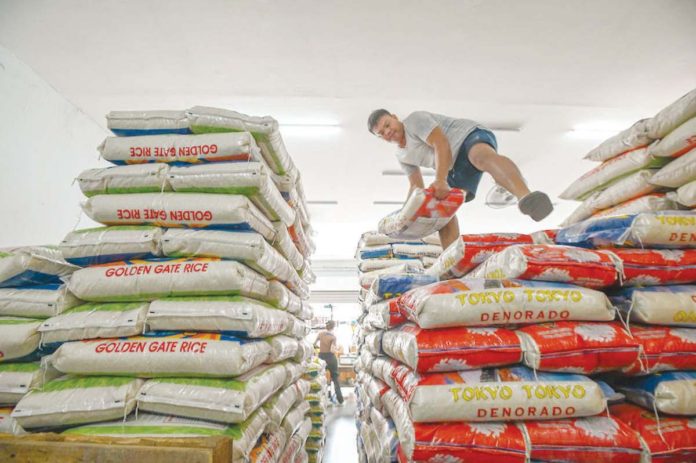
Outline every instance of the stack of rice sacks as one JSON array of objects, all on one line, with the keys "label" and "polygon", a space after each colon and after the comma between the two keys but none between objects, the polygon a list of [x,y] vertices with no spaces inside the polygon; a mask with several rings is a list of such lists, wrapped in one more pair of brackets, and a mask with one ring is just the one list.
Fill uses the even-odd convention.
[{"label": "stack of rice sacks", "polygon": [[328,388],[326,363],[317,356],[313,356],[304,375],[304,379],[309,382],[310,387],[310,391],[306,398],[310,406],[309,412],[311,420],[311,431],[306,443],[306,448],[310,463],[318,463],[322,461],[323,457],[323,451],[326,439],[326,418],[328,403]]},{"label": "stack of rice sacks", "polygon": [[306,461],[305,442],[311,430],[308,401],[309,383],[302,378],[313,350],[305,340],[313,313],[306,301],[313,276],[308,260],[313,250],[299,177],[282,143],[274,118],[256,118],[224,110],[194,108],[188,111],[119,112],[108,115],[109,126],[118,137],[108,137],[100,147],[102,157],[117,166],[82,172],[77,179],[87,198],[82,207],[88,216],[106,226],[69,233],[59,247],[65,260],[80,267],[69,277],[68,291],[85,302],[43,322],[38,328],[44,347],[55,350],[50,364],[64,375],[25,395],[12,414],[21,426],[32,431],[46,430],[85,435],[189,437],[223,435],[233,438],[233,461]]},{"label": "stack of rice sacks", "polygon": [[642,119],[627,129],[603,142],[586,155],[585,159],[602,163],[586,173],[570,185],[559,197],[565,199],[583,201],[562,225],[568,226],[591,217],[597,217],[644,212],[696,207],[696,88],[662,110],[652,118]]},{"label": "stack of rice sacks", "polygon": [[45,359],[50,350],[41,345],[39,329],[44,320],[82,303],[69,292],[62,280],[79,268],[66,262],[57,248],[49,246],[34,246],[0,249],[0,433],[11,434],[23,434],[24,430],[11,415],[14,407],[31,389],[39,388],[59,375]]}]

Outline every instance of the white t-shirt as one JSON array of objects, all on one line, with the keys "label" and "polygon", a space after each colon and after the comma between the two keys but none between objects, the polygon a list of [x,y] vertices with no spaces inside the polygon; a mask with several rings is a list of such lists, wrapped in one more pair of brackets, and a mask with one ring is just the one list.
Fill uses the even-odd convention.
[{"label": "white t-shirt", "polygon": [[435,153],[433,148],[428,145],[426,139],[438,125],[445,135],[449,142],[452,154],[452,162],[448,169],[452,168],[457,158],[459,150],[467,136],[476,128],[484,128],[479,124],[469,119],[457,119],[425,111],[417,111],[412,113],[403,120],[406,143],[405,148],[401,148],[397,151],[396,156],[403,170],[409,175],[414,171],[416,166],[435,168]]}]

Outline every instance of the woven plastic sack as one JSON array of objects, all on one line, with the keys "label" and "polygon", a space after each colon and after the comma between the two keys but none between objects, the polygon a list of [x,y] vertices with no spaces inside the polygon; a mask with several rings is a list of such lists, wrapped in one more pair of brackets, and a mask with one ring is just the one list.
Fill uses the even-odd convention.
[{"label": "woven plastic sack", "polygon": [[106,225],[150,225],[174,228],[201,228],[244,231],[256,231],[271,242],[276,235],[271,223],[245,196],[217,194],[141,193],[143,194],[98,195],[88,199],[82,206],[83,210],[91,219]]},{"label": "woven plastic sack", "polygon": [[464,191],[457,189],[451,189],[446,198],[442,200],[435,199],[432,190],[415,188],[401,209],[392,213],[381,220],[378,227],[379,232],[391,237],[404,239],[415,238],[422,238],[440,230],[450,221],[464,201]]},{"label": "woven plastic sack", "polygon": [[229,377],[241,375],[264,362],[270,354],[271,346],[264,341],[253,341],[217,334],[195,333],[185,333],[173,334],[166,332],[157,334],[153,333],[138,337],[65,343],[53,354],[52,361],[55,368],[66,374],[95,375],[137,375],[141,377]]},{"label": "woven plastic sack", "polygon": [[180,378],[170,378],[154,379],[147,381],[138,394],[138,408],[142,410],[166,415],[173,414],[180,416],[227,423],[242,423],[273,394],[283,387],[286,377],[285,367],[281,365],[259,367],[245,374],[232,379]]},{"label": "woven plastic sack", "polygon": [[624,372],[634,375],[679,370],[696,370],[696,329],[688,328],[676,328],[656,326],[642,326],[636,325],[631,327],[631,334],[636,342],[640,344],[642,349],[640,357],[631,365],[625,368]]},{"label": "woven plastic sack", "polygon": [[493,421],[559,419],[564,418],[591,416],[601,413],[605,409],[606,399],[599,384],[582,375],[538,372],[522,367],[463,371],[448,373],[417,374],[403,365],[393,364],[383,370],[383,374],[391,376],[396,385],[396,390],[408,403],[410,414],[414,422]]},{"label": "woven plastic sack", "polygon": [[310,237],[304,229],[298,217],[291,226],[288,227],[288,231],[293,242],[299,251],[304,257],[306,259],[310,257],[314,252],[316,250],[315,245]]},{"label": "woven plastic sack", "polygon": [[135,398],[144,381],[128,377],[64,377],[45,383],[41,389],[29,392],[15,407],[12,416],[25,429],[60,427],[122,418],[127,415],[135,408],[136,402]]},{"label": "woven plastic sack", "polygon": [[655,193],[630,200],[608,209],[593,214],[592,219],[605,217],[618,216],[648,212],[666,211],[680,209],[671,196],[662,193]]},{"label": "woven plastic sack", "polygon": [[611,295],[612,303],[624,313],[624,317],[629,323],[636,322],[654,325],[670,325],[682,327],[696,327],[696,286],[685,285],[643,287],[629,288]]},{"label": "woven plastic sack", "polygon": [[0,434],[19,435],[26,434],[26,431],[22,429],[17,422],[11,415],[13,408],[11,407],[4,407],[0,406]]},{"label": "woven plastic sack", "polygon": [[83,303],[69,292],[66,285],[61,285],[55,284],[51,285],[35,286],[15,288],[4,288],[0,289],[0,316],[15,316],[31,318],[45,318],[57,315],[68,309]]},{"label": "woven plastic sack", "polygon": [[652,193],[659,188],[649,182],[652,177],[658,170],[656,169],[645,169],[630,175],[618,181],[599,193],[594,198],[591,205],[596,209],[604,209],[609,208],[639,197]]},{"label": "woven plastic sack", "polygon": [[438,258],[436,262],[426,273],[437,276],[442,280],[457,278],[468,273],[492,255],[514,244],[532,244],[534,239],[529,235],[509,233],[464,235],[452,243]]},{"label": "woven plastic sack", "polygon": [[556,239],[558,243],[575,246],[594,247],[623,246],[645,248],[679,248],[696,247],[696,213],[688,211],[669,211],[665,212],[643,213],[618,217],[604,218],[585,222],[560,230]]},{"label": "woven plastic sack", "polygon": [[400,243],[392,245],[394,256],[398,258],[418,258],[420,259],[428,257],[433,258],[437,258],[442,252],[442,247],[436,245],[422,244],[414,244]]},{"label": "woven plastic sack", "polygon": [[293,435],[297,429],[301,426],[307,413],[309,412],[310,406],[307,401],[301,401],[290,410],[286,415],[281,424],[281,426],[287,435]]},{"label": "woven plastic sack", "polygon": [[288,387],[294,384],[299,389],[301,393],[298,399],[302,398],[309,392],[309,383],[307,380],[301,379],[305,372],[306,368],[305,363],[298,363],[294,361],[288,361],[282,363],[286,371],[286,378],[285,387]]},{"label": "woven plastic sack", "polygon": [[433,276],[419,273],[414,274],[384,274],[377,277],[372,284],[370,291],[374,300],[383,300],[395,298],[405,293],[410,290],[437,282],[437,278]]},{"label": "woven plastic sack", "polygon": [[592,150],[583,158],[592,161],[606,161],[619,155],[645,147],[653,140],[648,134],[649,119],[641,119],[628,128],[613,136],[603,142]]},{"label": "woven plastic sack", "polygon": [[530,457],[533,461],[575,463],[641,463],[642,446],[638,435],[630,426],[613,417],[599,416],[595,417],[542,422],[525,422],[521,426],[529,443]]},{"label": "woven plastic sack", "polygon": [[27,362],[25,363],[0,363],[0,405],[16,404],[25,395],[31,390],[42,387],[46,381],[50,381],[60,376],[59,372],[51,367],[47,362]]},{"label": "woven plastic sack", "polygon": [[425,330],[410,323],[393,330],[385,331],[382,340],[382,348],[386,354],[421,373],[455,371],[509,365],[519,363],[522,357],[522,351],[519,338],[513,331],[501,328],[449,328]]},{"label": "woven plastic sack", "polygon": [[287,311],[292,314],[299,314],[302,310],[303,302],[300,297],[291,291],[282,283],[276,280],[269,281],[269,289],[266,297],[266,301],[274,306]]},{"label": "woven plastic sack", "polygon": [[391,389],[386,383],[370,375],[366,375],[365,383],[363,384],[365,393],[369,399],[370,404],[376,409],[382,411],[384,407],[382,399],[385,393]]},{"label": "woven plastic sack", "polygon": [[30,286],[62,283],[61,279],[69,275],[79,268],[66,262],[58,249],[46,246],[34,246],[30,247],[23,247],[0,249],[0,288]]},{"label": "woven plastic sack", "polygon": [[235,232],[212,230],[202,230],[168,229],[162,237],[162,249],[165,256],[172,257],[215,257],[240,261],[268,278],[274,278],[284,281],[299,279],[296,272],[282,255],[267,243],[263,236],[257,233],[247,232]]},{"label": "woven plastic sack", "polygon": [[131,303],[88,303],[75,307],[42,322],[38,329],[41,335],[42,344],[62,343],[70,341],[103,338],[108,338],[132,336],[142,334],[145,329],[145,321],[149,304],[141,302]]},{"label": "woven plastic sack", "polygon": [[257,162],[212,164],[198,166],[172,167],[169,172],[168,180],[173,190],[177,192],[196,193],[214,193],[231,194],[247,196],[270,221],[281,221],[288,226],[292,225],[295,220],[295,212],[283,198],[262,164]]},{"label": "woven plastic sack", "polygon": [[[311,328],[307,322],[299,319],[293,316],[290,316],[291,318],[289,327],[282,334],[289,336],[297,340],[303,339],[310,334]],[[304,359],[307,354],[304,347],[300,350],[299,345],[292,358],[298,359]]]},{"label": "woven plastic sack", "polygon": [[618,384],[618,389],[632,402],[637,404],[650,411],[675,415],[696,415],[696,372],[690,371],[679,371],[658,373],[638,378],[628,378]]},{"label": "woven plastic sack", "polygon": [[639,356],[639,344],[632,339],[620,322],[561,322],[528,326],[518,329],[517,333],[521,339],[525,365],[536,370],[588,374],[592,374],[622,369],[636,362]]},{"label": "woven plastic sack", "polygon": [[99,147],[100,152],[103,158],[115,164],[166,163],[200,163],[230,161],[246,161],[258,159],[258,149],[252,137],[247,133],[231,134],[181,135],[174,134],[139,136],[125,138],[117,137],[107,137]]},{"label": "woven plastic sack", "polygon": [[271,347],[271,352],[267,361],[269,363],[275,363],[292,358],[294,358],[298,350],[298,341],[290,336],[278,335],[267,339],[267,341]]},{"label": "woven plastic sack", "polygon": [[362,234],[357,247],[360,249],[367,246],[374,246],[398,243],[421,244],[425,244],[440,245],[440,240],[438,234],[434,234],[418,239],[415,238],[411,239],[397,239],[375,231],[369,231]]},{"label": "woven plastic sack", "polygon": [[111,227],[101,227],[74,231],[68,234],[58,246],[66,261],[83,267],[131,259],[147,259],[161,256],[160,242],[162,237],[162,230],[156,227],[146,226],[115,226]]},{"label": "woven plastic sack", "polygon": [[273,225],[275,232],[275,236],[271,243],[288,261],[295,270],[301,271],[305,263],[305,259],[304,258],[295,245],[286,226],[280,222],[275,222]]},{"label": "woven plastic sack", "polygon": [[676,200],[680,204],[684,206],[692,208],[696,207],[696,180],[688,183],[679,187],[672,199]]},{"label": "woven plastic sack", "polygon": [[280,425],[287,414],[293,406],[297,403],[299,391],[298,388],[289,387],[282,390],[274,395],[264,403],[262,407],[271,422]]},{"label": "woven plastic sack", "polygon": [[583,200],[590,193],[594,191],[608,186],[612,183],[636,171],[643,169],[663,166],[670,160],[666,158],[653,158],[648,152],[647,148],[640,148],[617,156],[606,161],[583,175],[575,181],[561,193],[560,198],[568,200]]},{"label": "woven plastic sack", "polygon": [[538,323],[563,320],[592,321],[606,321],[614,319],[614,311],[606,295],[599,291],[577,286],[555,283],[507,280],[460,279],[444,281],[412,290],[398,298],[402,314],[423,328],[437,328],[457,326],[481,326]]},{"label": "woven plastic sack", "polygon": [[657,185],[666,187],[677,188],[696,179],[696,148],[689,151],[660,169],[651,179],[651,183]]},{"label": "woven plastic sack", "polygon": [[263,433],[258,440],[255,446],[250,453],[248,461],[252,461],[256,463],[276,463],[276,462],[285,446],[288,438],[285,431],[281,428],[274,428]]},{"label": "woven plastic sack", "polygon": [[359,261],[358,266],[359,271],[364,273],[369,272],[375,272],[381,270],[394,269],[388,273],[403,273],[404,266],[410,269],[415,269],[415,273],[422,273],[424,269],[424,266],[421,260],[417,259],[383,259],[368,259]]},{"label": "woven plastic sack", "polygon": [[370,424],[374,431],[376,437],[377,451],[375,455],[378,461],[396,461],[399,442],[394,422],[390,419],[386,418],[383,413],[374,408],[369,411],[370,420]]},{"label": "woven plastic sack", "polygon": [[63,432],[64,435],[121,437],[126,438],[152,438],[156,439],[185,438],[198,438],[212,436],[223,436],[231,438],[233,461],[243,460],[248,456],[266,427],[268,423],[268,418],[262,410],[259,410],[243,423],[231,425],[179,417],[144,413],[133,415],[124,421],[122,416],[119,420],[76,427]]},{"label": "woven plastic sack", "polygon": [[613,251],[623,262],[625,279],[623,283],[626,286],[644,286],[686,284],[696,283],[696,249],[670,250],[626,249],[614,249]]},{"label": "woven plastic sack", "polygon": [[[595,206],[595,199],[602,193],[599,191],[594,191],[582,201],[564,221],[560,223],[560,227],[566,227],[583,221],[591,217],[599,211]],[[546,244],[554,244],[553,242]]]},{"label": "woven plastic sack", "polygon": [[369,333],[365,336],[365,340],[364,344],[371,353],[376,356],[383,355],[382,348],[382,337],[385,332],[383,331],[374,331]]},{"label": "woven plastic sack", "polygon": [[120,262],[81,269],[72,276],[68,285],[69,290],[79,298],[90,302],[151,300],[172,296],[219,295],[240,295],[258,298],[264,297],[268,292],[268,283],[262,276],[239,263],[212,258],[167,259]]},{"label": "woven plastic sack", "polygon": [[384,245],[380,245],[368,246],[358,249],[356,253],[356,257],[361,260],[374,259],[379,259],[394,258],[393,248],[391,244]]},{"label": "woven plastic sack", "polygon": [[190,133],[189,124],[185,111],[169,111],[151,110],[149,111],[111,111],[106,116],[107,122],[107,126],[116,136],[131,136],[167,134],[185,134]]},{"label": "woven plastic sack", "polygon": [[664,137],[688,120],[696,116],[696,88],[681,97],[660,111],[652,118],[648,124],[648,133],[652,138],[659,139]]},{"label": "woven plastic sack", "polygon": [[686,153],[696,147],[696,118],[695,116],[682,124],[656,143],[650,146],[649,151],[651,155],[656,156],[676,158]]},{"label": "woven plastic sack", "polygon": [[76,179],[84,195],[90,197],[101,194],[116,194],[172,191],[167,179],[169,167],[163,164],[140,164],[136,165],[119,166],[104,168],[89,169],[81,172]]},{"label": "woven plastic sack", "polygon": [[0,362],[12,360],[18,360],[28,356],[33,353],[39,348],[40,336],[37,330],[43,320],[26,318],[4,317],[0,317]]},{"label": "woven plastic sack", "polygon": [[398,299],[389,299],[389,300],[376,303],[368,308],[368,312],[364,320],[365,323],[374,330],[386,330],[397,326],[405,322],[406,318],[400,313]]},{"label": "woven plastic sack", "polygon": [[663,416],[657,417],[653,414],[637,406],[630,404],[621,404],[610,407],[610,412],[612,416],[626,424],[632,429],[639,434],[644,448],[642,461],[676,463],[682,463],[696,461],[696,429],[693,418]]},{"label": "woven plastic sack", "polygon": [[259,147],[264,158],[273,171],[281,175],[295,170],[294,166],[282,139],[277,121],[270,116],[256,117],[224,109],[196,106],[186,112],[191,124],[191,128],[194,133],[229,132],[249,132],[254,138]]},{"label": "woven plastic sack", "polygon": [[[311,422],[309,418],[305,418],[295,434],[291,436],[289,440],[278,459],[278,463],[295,463],[295,458],[300,455],[300,452],[304,452],[304,447],[311,428]],[[306,456],[306,451],[304,455]]]},{"label": "woven plastic sack", "polygon": [[409,418],[407,406],[396,393],[390,391],[385,394],[385,405],[396,427],[399,440],[399,461],[414,461],[418,462],[433,461],[448,461],[474,463],[526,463],[526,444],[521,430],[513,424],[499,423],[413,423]]}]

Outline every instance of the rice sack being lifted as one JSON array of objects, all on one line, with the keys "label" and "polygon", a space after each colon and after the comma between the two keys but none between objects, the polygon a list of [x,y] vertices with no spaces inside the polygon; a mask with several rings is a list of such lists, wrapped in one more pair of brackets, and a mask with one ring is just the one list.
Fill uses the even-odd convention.
[{"label": "rice sack being lifted", "polygon": [[446,328],[430,330],[424,330],[412,324],[407,324],[396,329],[384,332],[381,345],[387,355],[402,362],[412,369],[422,373],[465,370],[514,364],[521,360],[522,354],[519,337],[512,331],[501,328]]},{"label": "rice sack being lifted", "polygon": [[638,378],[627,378],[618,383],[618,389],[625,394],[628,400],[641,406],[648,410],[675,415],[696,415],[696,371],[675,371],[658,373]]},{"label": "rice sack being lifted", "polygon": [[590,374],[622,369],[638,361],[641,346],[632,339],[620,322],[574,322],[562,321],[552,323],[526,326],[515,331],[521,339],[525,365],[536,370]]},{"label": "rice sack being lifted", "polygon": [[175,334],[163,332],[128,338],[73,342],[64,344],[53,354],[52,362],[56,369],[67,374],[94,375],[136,375],[140,377],[167,377],[180,376],[203,377],[231,377],[241,375],[267,360],[271,351],[270,345],[264,341],[253,341],[212,333],[181,333]]},{"label": "rice sack being lifted", "polygon": [[696,329],[690,328],[676,328],[664,326],[647,326],[635,325],[630,327],[633,338],[641,345],[641,356],[623,371],[629,374],[645,374],[665,371],[684,370],[696,370]]},{"label": "rice sack being lifted", "polygon": [[392,213],[381,220],[378,227],[379,232],[394,238],[421,238],[438,231],[450,221],[464,201],[464,191],[457,189],[451,189],[446,198],[442,200],[436,199],[432,190],[415,188],[401,209]]},{"label": "rice sack being lifted", "polygon": [[508,279],[515,278],[526,280],[549,281],[575,284],[586,287],[598,289],[611,286],[617,283],[622,271],[621,261],[609,252],[583,249],[566,246],[550,245],[516,245],[508,248],[499,253],[492,256],[466,276],[470,278]]},{"label": "rice sack being lifted", "polygon": [[423,328],[437,328],[457,326],[477,326],[523,324],[565,320],[590,321],[606,321],[614,319],[614,310],[605,293],[595,290],[571,285],[547,282],[537,282],[514,280],[490,280],[465,278],[458,280],[448,280],[417,288],[406,293],[399,298],[399,307],[406,317]]},{"label": "rice sack being lifted", "polygon": [[655,325],[667,325],[696,328],[696,286],[690,285],[675,285],[671,286],[637,287],[625,289],[611,294],[612,303],[623,313],[628,322],[636,322]]},{"label": "rice sack being lifted", "polygon": [[264,298],[268,292],[268,283],[265,278],[240,263],[213,258],[185,258],[181,259],[164,259],[120,262],[85,268],[75,272],[68,285],[69,290],[79,298],[89,302],[140,301],[152,300],[172,296],[240,295],[258,298]]}]

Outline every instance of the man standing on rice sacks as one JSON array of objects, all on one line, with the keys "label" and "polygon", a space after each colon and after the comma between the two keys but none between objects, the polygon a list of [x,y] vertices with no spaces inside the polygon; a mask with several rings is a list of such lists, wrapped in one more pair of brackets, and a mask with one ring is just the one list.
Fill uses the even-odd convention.
[{"label": "man standing on rice sacks", "polygon": [[[413,112],[402,121],[385,109],[377,109],[371,113],[368,119],[368,128],[371,133],[388,142],[398,144],[396,156],[410,183],[409,197],[414,188],[425,188],[420,167],[435,168],[435,179],[431,186],[437,199],[445,199],[451,187],[464,190],[467,202],[474,199],[483,172],[489,173],[497,183],[518,198],[518,206],[521,212],[540,222],[552,212],[553,207],[548,195],[539,191],[530,192],[517,166],[508,158],[497,153],[497,142],[493,133],[480,124],[469,119],[458,119],[423,111]],[[458,221],[456,216],[439,232],[442,248],[446,248],[460,236]]]},{"label": "man standing on rice sacks", "polygon": [[339,382],[338,361],[335,352],[337,352],[338,348],[336,344],[336,336],[332,333],[336,323],[332,319],[326,323],[326,330],[319,333],[314,344],[315,348],[318,343],[320,350],[319,357],[326,362],[329,373],[334,386],[336,399],[339,405],[343,404],[344,399],[343,398]]}]

